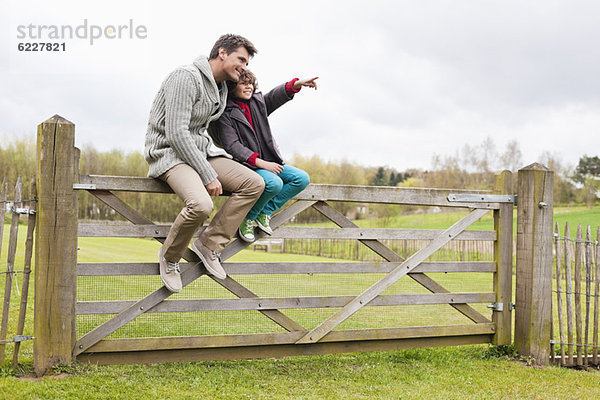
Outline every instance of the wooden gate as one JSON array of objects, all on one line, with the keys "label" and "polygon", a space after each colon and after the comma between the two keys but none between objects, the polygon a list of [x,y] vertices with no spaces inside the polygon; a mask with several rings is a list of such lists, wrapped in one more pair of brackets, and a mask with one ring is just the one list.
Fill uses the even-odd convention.
[{"label": "wooden gate", "polygon": [[[511,344],[511,302],[513,203],[511,173],[505,170],[498,178],[496,195],[451,189],[422,189],[311,184],[291,205],[273,217],[274,238],[328,238],[356,240],[382,257],[380,262],[311,262],[247,263],[226,261],[249,245],[239,240],[232,241],[221,254],[228,277],[222,281],[207,274],[196,255],[188,249],[183,258],[188,262],[182,264],[183,292],[201,280],[224,289],[231,295],[221,297],[168,299],[173,294],[160,284],[137,300],[77,301],[77,277],[128,276],[158,276],[158,263],[76,263],[77,237],[149,237],[163,243],[170,226],[156,225],[118,198],[116,191],[171,193],[170,188],[160,181],[148,178],[103,176],[78,176],[77,150],[73,146],[74,126],[56,115],[41,125],[38,131],[39,150],[38,171],[40,193],[37,253],[36,285],[40,278],[59,277],[52,283],[68,289],[60,292],[36,288],[36,337],[45,336],[38,345],[35,360],[38,372],[57,362],[76,360],[102,364],[182,361],[266,357],[484,343]],[[231,310],[262,314],[277,328],[268,332],[186,335],[151,337],[115,337],[115,332],[141,316],[165,313],[221,312]],[[347,202],[397,204],[460,208],[470,210],[463,218],[445,230],[379,229],[360,228],[333,207],[331,202]],[[247,277],[259,278],[276,275],[295,276],[328,276],[325,286],[334,286],[338,276],[352,275],[358,290],[353,294],[316,296],[312,293],[282,297],[259,293],[250,286]],[[494,261],[462,262],[427,262],[431,255],[453,240],[478,240],[494,242]],[[128,226],[77,224],[76,190],[86,190],[133,223]],[[387,326],[391,318],[403,315],[398,307],[415,307],[424,305],[443,305],[465,319],[465,323]],[[450,290],[433,277],[466,272],[489,273],[491,290],[481,292]],[[284,226],[294,216],[312,206],[338,227],[309,228]],[[421,239],[430,242],[406,260],[381,242],[386,239]],[[77,315],[108,315],[103,321],[81,335],[77,334]],[[494,231],[466,230],[491,210],[494,220]],[[309,323],[296,310],[331,310],[318,321]],[[371,324],[344,324],[369,309],[372,314]],[[393,288],[408,279],[423,289],[409,293]],[[227,331],[227,321],[220,321]]]}]

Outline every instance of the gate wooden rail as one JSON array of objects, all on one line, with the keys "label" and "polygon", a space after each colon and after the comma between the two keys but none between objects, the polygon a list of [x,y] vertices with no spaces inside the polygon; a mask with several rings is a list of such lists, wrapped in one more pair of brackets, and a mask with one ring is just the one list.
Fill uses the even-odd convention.
[{"label": "gate wooden rail", "polygon": [[[207,276],[237,298],[208,298],[168,300],[172,293],[160,285],[138,300],[99,301],[77,301],[76,289],[77,277],[140,275],[158,275],[158,263],[76,263],[77,237],[149,237],[163,243],[170,227],[153,223],[119,199],[118,191],[172,193],[166,184],[150,178],[78,175],[78,152],[73,146],[74,127],[70,122],[56,116],[40,125],[38,132],[38,148],[41,152],[38,162],[39,212],[36,252],[36,338],[44,337],[36,346],[35,367],[39,374],[54,363],[75,360],[102,364],[182,361],[263,357],[395,349],[413,347],[457,345],[479,343],[511,344],[511,301],[513,206],[511,196],[489,197],[495,202],[478,200],[449,201],[450,194],[474,193],[453,189],[426,189],[325,185],[310,185],[291,205],[274,216],[271,222],[275,238],[332,238],[357,240],[382,257],[382,262],[288,262],[282,263],[226,262],[249,244],[234,239],[221,254],[228,277],[223,280]],[[277,325],[280,331],[266,333],[128,338],[106,338],[143,314],[210,311],[248,310],[263,314]],[[361,229],[330,205],[331,201],[401,204],[466,208],[472,211],[446,230],[383,229]],[[271,297],[256,293],[240,282],[242,277],[258,274],[379,274],[374,282],[354,295]],[[427,304],[447,304],[466,318],[470,323],[448,325],[375,327],[360,329],[341,329],[340,325],[366,308],[378,307],[383,315],[387,306],[414,306]],[[495,262],[426,262],[431,255],[452,240],[494,241],[495,247]],[[106,226],[77,223],[75,202],[77,190],[85,190],[108,205],[133,224],[125,226]],[[451,292],[428,273],[486,272],[493,276],[493,292]],[[339,228],[304,228],[284,226],[291,218],[310,207],[316,209]],[[381,243],[381,239],[404,239],[427,239],[429,243],[406,260]],[[207,273],[197,257],[189,248],[183,257],[188,263],[182,263],[182,280],[184,288]],[[330,307],[334,312],[314,326],[307,326],[284,311]],[[76,316],[107,314],[113,315],[78,338],[76,332]],[[426,289],[427,293],[384,293],[402,278],[409,278]],[[491,210],[494,217],[494,231],[465,230]],[[496,194],[512,194],[511,172],[505,171],[498,177]],[[473,305],[483,303],[493,307],[491,318]]]}]

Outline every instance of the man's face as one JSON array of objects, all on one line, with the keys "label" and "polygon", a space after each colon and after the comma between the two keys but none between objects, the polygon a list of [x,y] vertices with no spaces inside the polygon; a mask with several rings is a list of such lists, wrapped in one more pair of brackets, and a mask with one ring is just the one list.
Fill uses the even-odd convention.
[{"label": "man's face", "polygon": [[[249,54],[245,47],[241,46],[229,54],[225,53],[223,54],[224,56],[223,69],[227,76],[227,80],[238,82],[241,74],[245,71],[249,61]],[[221,51],[225,51],[222,48]]]}]

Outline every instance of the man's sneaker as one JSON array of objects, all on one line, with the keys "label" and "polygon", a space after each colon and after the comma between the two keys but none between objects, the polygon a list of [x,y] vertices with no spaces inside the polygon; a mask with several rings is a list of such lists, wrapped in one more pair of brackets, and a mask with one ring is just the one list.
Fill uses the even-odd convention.
[{"label": "man's sneaker", "polygon": [[238,229],[238,234],[242,240],[248,243],[254,242],[255,238],[254,233],[254,221],[246,218],[245,217],[242,223]]},{"label": "man's sneaker", "polygon": [[180,292],[182,288],[182,284],[180,274],[180,270],[179,263],[174,263],[167,261],[164,257],[162,251],[162,245],[158,252],[160,275],[161,279],[167,289],[175,293]]},{"label": "man's sneaker", "polygon": [[215,252],[209,249],[200,242],[200,240],[196,240],[191,246],[192,250],[196,253],[202,262],[209,273],[216,277],[220,279],[226,279],[226,273],[222,266],[220,262],[220,253]]},{"label": "man's sneaker", "polygon": [[267,215],[261,212],[258,216],[256,220],[256,222],[259,228],[263,231],[269,235],[273,235],[273,231],[270,225],[270,215]]}]

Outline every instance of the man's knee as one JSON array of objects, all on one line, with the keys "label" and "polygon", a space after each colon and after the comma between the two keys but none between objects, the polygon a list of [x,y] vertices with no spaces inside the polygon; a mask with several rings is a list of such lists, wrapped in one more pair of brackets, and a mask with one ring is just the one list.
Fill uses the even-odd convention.
[{"label": "man's knee", "polygon": [[255,173],[254,173],[250,176],[249,176],[246,182],[245,189],[246,192],[254,194],[262,194],[265,189],[265,182],[261,176]]},{"label": "man's knee", "polygon": [[213,212],[213,203],[209,198],[208,201],[189,200],[186,206],[186,215],[189,219],[202,222],[206,220]]}]

